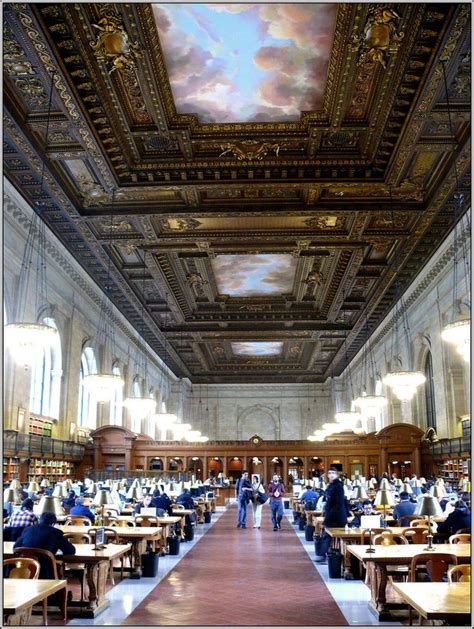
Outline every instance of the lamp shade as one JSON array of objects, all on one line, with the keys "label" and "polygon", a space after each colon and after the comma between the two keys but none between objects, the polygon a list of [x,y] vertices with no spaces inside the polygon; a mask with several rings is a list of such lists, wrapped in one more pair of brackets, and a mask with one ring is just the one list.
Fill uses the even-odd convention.
[{"label": "lamp shade", "polygon": [[399,478],[397,478],[393,480],[395,487],[399,488],[400,487],[403,485],[402,480]]},{"label": "lamp shade", "polygon": [[429,492],[429,496],[431,496],[437,498],[441,498],[446,496],[447,494],[443,486],[439,485],[434,485],[430,488]]},{"label": "lamp shade", "polygon": [[380,482],[379,490],[383,490],[388,491],[390,490],[390,484],[387,478],[382,478],[382,480]]},{"label": "lamp shade", "polygon": [[413,483],[413,487],[422,488],[423,485],[420,479],[416,479]]},{"label": "lamp shade", "polygon": [[462,486],[462,491],[469,493],[471,493],[471,483],[468,481],[466,481]]},{"label": "lamp shade", "polygon": [[379,490],[376,494],[374,502],[375,506],[381,506],[386,507],[395,505],[395,500],[391,492],[386,490]]},{"label": "lamp shade", "polygon": [[140,482],[138,478],[135,478],[132,482],[131,487],[140,487]]},{"label": "lamp shade", "polygon": [[91,483],[86,490],[86,493],[95,495],[99,490],[99,488],[97,483]]},{"label": "lamp shade", "polygon": [[35,481],[31,481],[28,486],[27,491],[29,493],[37,493],[40,489],[40,488],[39,484]]},{"label": "lamp shade", "polygon": [[426,516],[441,516],[443,513],[440,505],[438,501],[434,496],[430,496],[425,494],[418,503],[415,511],[415,515]]},{"label": "lamp shade", "polygon": [[409,494],[413,494],[412,488],[410,484],[408,483],[403,483],[399,491],[401,492],[399,493],[404,492]]},{"label": "lamp shade", "polygon": [[56,516],[65,514],[63,509],[59,498],[55,496],[43,496],[39,502],[38,511],[39,516],[44,513],[52,513],[56,515]]},{"label": "lamp shade", "polygon": [[93,504],[97,506],[101,506],[107,504],[109,504],[110,500],[110,494],[108,491],[104,490],[98,490],[93,500]]},{"label": "lamp shade", "polygon": [[21,498],[17,490],[10,487],[10,488],[5,489],[3,498],[4,502],[17,503],[21,502]]},{"label": "lamp shade", "polygon": [[54,489],[52,495],[52,496],[60,498],[65,498],[67,495],[67,491],[63,484],[59,483],[54,487]]},{"label": "lamp shade", "polygon": [[357,486],[353,491],[351,497],[353,499],[363,500],[368,499],[368,496],[366,491],[364,487],[362,486]]},{"label": "lamp shade", "polygon": [[68,490],[72,489],[72,481],[69,479],[65,479],[67,480],[63,481],[63,486]]},{"label": "lamp shade", "polygon": [[40,486],[40,487],[45,488],[49,487],[50,485],[49,479],[45,478],[41,481]]},{"label": "lamp shade", "polygon": [[10,484],[10,488],[15,489],[21,489],[22,487],[21,483],[20,483],[19,479],[13,479]]},{"label": "lamp shade", "polygon": [[127,499],[139,501],[142,497],[142,493],[140,488],[132,485],[128,491],[126,495]]}]

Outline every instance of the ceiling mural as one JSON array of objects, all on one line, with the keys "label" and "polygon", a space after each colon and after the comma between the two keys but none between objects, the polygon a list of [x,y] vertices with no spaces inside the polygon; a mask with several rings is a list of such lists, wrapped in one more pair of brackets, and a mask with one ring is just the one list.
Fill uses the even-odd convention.
[{"label": "ceiling mural", "polygon": [[176,106],[178,113],[196,113],[201,122],[297,121],[301,111],[320,109],[326,81],[328,62],[332,46],[337,4],[154,4],[153,8]]},{"label": "ceiling mural", "polygon": [[283,342],[232,342],[231,345],[233,353],[237,355],[250,356],[265,356],[281,354],[283,345]]},{"label": "ceiling mural", "polygon": [[256,255],[220,255],[213,259],[211,264],[214,272],[219,292],[234,297],[244,297],[274,295],[280,295],[291,292],[294,280],[297,261],[291,255],[279,254],[258,254]]},{"label": "ceiling mural", "polygon": [[[3,173],[97,285],[105,289],[114,304],[179,378],[189,378],[192,383],[322,383],[342,372],[389,313],[399,292],[407,289],[453,227],[458,188],[470,208],[471,40],[471,4],[464,3],[214,4],[148,4],[144,2],[105,2],[19,3],[3,3]],[[50,120],[47,111],[52,69],[55,73]],[[448,119],[443,68],[453,109]]]}]

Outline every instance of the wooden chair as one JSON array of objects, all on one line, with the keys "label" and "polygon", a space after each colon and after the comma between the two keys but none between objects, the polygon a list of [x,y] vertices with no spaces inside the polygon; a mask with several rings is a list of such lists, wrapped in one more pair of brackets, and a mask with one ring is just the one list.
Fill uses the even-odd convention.
[{"label": "wooden chair", "polygon": [[462,543],[470,544],[471,540],[471,535],[469,534],[463,534],[457,533],[450,536],[448,542],[449,543],[451,544]]},{"label": "wooden chair", "polygon": [[64,538],[65,538],[73,544],[90,544],[91,542],[91,538],[89,534],[83,533],[64,533]]},{"label": "wooden chair", "polygon": [[[380,528],[375,528],[371,529],[366,529],[362,530],[360,538],[360,544],[364,545],[365,544],[369,544],[370,540],[369,539],[370,534],[373,536],[377,534],[380,534],[384,532],[391,532],[390,529]],[[372,544],[374,538],[372,536]]]},{"label": "wooden chair", "polygon": [[448,578],[448,582],[452,583],[455,582],[471,582],[471,564],[459,564],[449,569],[447,573]]},{"label": "wooden chair", "polygon": [[[422,568],[428,575],[432,582],[441,582],[444,576],[448,570],[450,565],[457,566],[457,557],[449,553],[433,553],[427,552],[415,555],[411,561],[408,577],[408,582],[416,582],[417,578],[417,572],[418,568]],[[413,609],[410,605],[409,612],[409,624],[413,625]],[[420,616],[419,624],[422,624],[423,618]]]},{"label": "wooden chair", "polygon": [[400,533],[404,536],[409,540],[409,543],[420,544],[427,543],[428,527],[417,526],[419,527],[410,527],[405,529]]},{"label": "wooden chair", "polygon": [[428,525],[428,521],[427,519],[423,519],[417,518],[410,521],[410,528]]},{"label": "wooden chair", "polygon": [[[40,565],[36,559],[25,557],[18,557],[20,558],[3,559],[4,574],[4,578],[29,579],[39,579]],[[5,567],[11,566],[10,570],[7,570],[8,574],[5,573]]]},{"label": "wooden chair", "polygon": [[158,525],[158,521],[156,517],[152,516],[137,516],[134,521],[135,521],[136,526],[141,527],[141,526],[148,527],[157,527]]},{"label": "wooden chair", "polygon": [[[408,539],[403,535],[385,531],[384,532],[375,536],[372,542],[375,545],[385,545],[383,546],[409,544]],[[405,580],[408,575],[408,566],[395,564],[393,565],[387,565],[386,570],[387,574],[392,577],[397,576],[401,577]]]},{"label": "wooden chair", "polygon": [[[49,551],[38,548],[33,548],[19,547],[14,549],[14,556],[23,557],[35,559],[40,565],[40,574],[41,572],[41,564],[49,563],[53,580],[54,579],[63,579],[64,578],[62,562],[58,561],[54,555]],[[67,587],[64,590],[64,600],[60,602],[59,607],[63,615],[64,622],[66,622],[67,616]],[[42,601],[43,617],[43,621],[46,626],[47,623],[48,597]]]},{"label": "wooden chair", "polygon": [[84,516],[80,516],[68,515],[65,521],[65,525],[72,526],[92,526],[93,523],[92,523],[90,519]]},{"label": "wooden chair", "polygon": [[456,531],[456,534],[471,534],[471,528],[461,528]]},{"label": "wooden chair", "polygon": [[410,526],[411,526],[413,521],[420,520],[420,516],[418,515],[408,515],[404,517],[410,522]]}]

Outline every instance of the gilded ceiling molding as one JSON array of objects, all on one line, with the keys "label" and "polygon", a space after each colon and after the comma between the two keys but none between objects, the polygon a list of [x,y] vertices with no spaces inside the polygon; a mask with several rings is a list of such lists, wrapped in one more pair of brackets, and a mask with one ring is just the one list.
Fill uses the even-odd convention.
[{"label": "gilded ceiling molding", "polygon": [[405,35],[403,31],[397,30],[400,17],[395,10],[387,6],[373,5],[369,8],[367,20],[360,35],[353,35],[351,44],[351,51],[359,53],[358,65],[363,65],[367,63],[378,63],[386,70],[388,58],[396,56]]}]

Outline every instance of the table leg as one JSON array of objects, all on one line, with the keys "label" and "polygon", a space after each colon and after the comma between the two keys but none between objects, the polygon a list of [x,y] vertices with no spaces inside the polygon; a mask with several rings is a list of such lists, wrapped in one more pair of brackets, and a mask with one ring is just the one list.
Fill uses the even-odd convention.
[{"label": "table leg", "polygon": [[386,586],[388,581],[388,577],[385,565],[369,561],[367,563],[367,575],[369,584],[371,591],[371,600],[369,603],[369,608],[375,613],[379,620],[391,620],[392,617],[387,606],[386,595]]},{"label": "table leg", "polygon": [[138,579],[142,577],[141,558],[141,554],[145,552],[146,548],[146,541],[139,539],[135,540],[131,540],[132,546],[133,566],[133,570],[131,574],[130,578],[134,579]]},{"label": "table leg", "polygon": [[42,602],[43,622],[43,623],[46,627],[48,624],[47,620],[48,604],[48,598],[46,597]]},{"label": "table leg", "polygon": [[353,580],[354,576],[352,572],[351,559],[352,555],[348,552],[347,547],[351,544],[350,540],[341,540],[341,551],[343,555],[344,573],[344,578],[349,580]]},{"label": "table leg", "polygon": [[109,561],[105,560],[99,562],[86,564],[86,575],[84,592],[85,606],[81,607],[80,614],[87,618],[93,618],[103,611],[110,603],[105,597],[106,587],[106,582],[109,570]]}]

